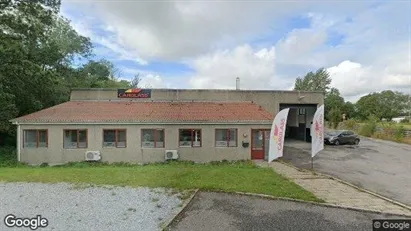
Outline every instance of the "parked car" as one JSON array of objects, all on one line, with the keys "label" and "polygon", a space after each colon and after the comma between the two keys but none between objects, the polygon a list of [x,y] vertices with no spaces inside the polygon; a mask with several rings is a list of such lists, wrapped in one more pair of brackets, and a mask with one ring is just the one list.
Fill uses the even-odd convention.
[{"label": "parked car", "polygon": [[360,137],[352,131],[344,130],[339,130],[335,131],[330,131],[325,133],[324,140],[325,144],[332,144],[336,145],[345,144],[353,144],[358,145],[360,142]]}]

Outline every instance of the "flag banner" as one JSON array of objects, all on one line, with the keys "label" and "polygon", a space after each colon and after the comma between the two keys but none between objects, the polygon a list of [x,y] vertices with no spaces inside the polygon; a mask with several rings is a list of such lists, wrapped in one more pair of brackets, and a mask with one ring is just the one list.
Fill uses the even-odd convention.
[{"label": "flag banner", "polygon": [[317,110],[314,115],[313,120],[313,131],[311,131],[312,137],[312,142],[311,146],[312,152],[312,157],[313,157],[320,151],[324,149],[324,104],[317,109]]},{"label": "flag banner", "polygon": [[290,109],[288,108],[287,108],[282,110],[275,116],[270,133],[269,151],[268,158],[268,162],[271,162],[276,159],[283,156],[284,142],[285,133],[288,114]]}]

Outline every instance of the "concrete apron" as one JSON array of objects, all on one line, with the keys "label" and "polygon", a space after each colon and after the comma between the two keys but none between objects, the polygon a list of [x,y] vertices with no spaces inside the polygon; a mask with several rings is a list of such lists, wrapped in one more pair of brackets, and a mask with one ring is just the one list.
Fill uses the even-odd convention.
[{"label": "concrete apron", "polygon": [[411,217],[411,208],[408,206],[401,203],[382,196],[364,189],[362,189],[349,183],[327,175],[308,170],[300,169],[290,164],[278,161],[274,161],[269,164],[265,161],[255,161],[258,166],[265,167],[271,167],[278,173],[289,179],[302,187],[306,190],[311,192],[320,199],[324,200],[327,205],[343,208],[367,211],[389,214],[402,215]]}]

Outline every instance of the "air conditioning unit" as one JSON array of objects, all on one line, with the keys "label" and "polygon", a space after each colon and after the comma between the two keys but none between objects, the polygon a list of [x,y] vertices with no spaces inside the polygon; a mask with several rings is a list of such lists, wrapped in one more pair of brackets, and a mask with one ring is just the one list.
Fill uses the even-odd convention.
[{"label": "air conditioning unit", "polygon": [[166,150],[165,153],[165,160],[175,160],[179,158],[178,151],[176,150]]},{"label": "air conditioning unit", "polygon": [[88,161],[97,161],[101,160],[101,155],[100,151],[86,151],[85,156],[85,160]]}]

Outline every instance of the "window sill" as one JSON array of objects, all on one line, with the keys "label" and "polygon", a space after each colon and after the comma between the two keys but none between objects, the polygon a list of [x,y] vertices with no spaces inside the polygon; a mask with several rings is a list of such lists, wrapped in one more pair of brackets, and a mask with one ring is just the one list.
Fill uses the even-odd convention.
[{"label": "window sill", "polygon": [[84,149],[88,149],[88,147],[83,147],[85,148],[62,148],[65,150],[75,150]]},{"label": "window sill", "polygon": [[123,149],[128,147],[114,147],[110,146],[104,147],[104,146],[101,148],[107,149],[105,148],[110,149]]},{"label": "window sill", "polygon": [[24,147],[21,149],[48,149],[48,147]]},{"label": "window sill", "polygon": [[200,148],[203,146],[179,146],[179,148]]},{"label": "window sill", "polygon": [[141,149],[166,149],[163,147],[141,147]]}]

